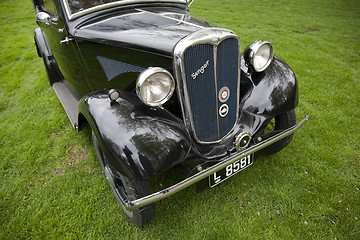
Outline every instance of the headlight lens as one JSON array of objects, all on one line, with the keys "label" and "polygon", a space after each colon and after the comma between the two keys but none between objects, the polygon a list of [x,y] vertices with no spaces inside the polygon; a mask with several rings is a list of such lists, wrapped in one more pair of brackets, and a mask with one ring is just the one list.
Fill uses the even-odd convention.
[{"label": "headlight lens", "polygon": [[273,58],[273,48],[270,42],[261,40],[262,41],[257,41],[251,44],[245,49],[244,54],[245,61],[253,67],[256,72],[260,72],[265,70],[270,64]]},{"label": "headlight lens", "polygon": [[169,100],[173,93],[175,88],[175,82],[171,74],[166,70],[162,68],[157,67],[153,67],[147,69],[141,73],[138,77],[137,81],[136,90],[138,96],[146,105],[154,107],[163,105],[167,100]]}]

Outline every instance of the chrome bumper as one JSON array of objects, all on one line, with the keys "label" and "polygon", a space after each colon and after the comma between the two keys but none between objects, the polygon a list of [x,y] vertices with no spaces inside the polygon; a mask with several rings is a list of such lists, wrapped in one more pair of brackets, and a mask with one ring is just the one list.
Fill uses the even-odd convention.
[{"label": "chrome bumper", "polygon": [[160,200],[178,192],[191,185],[197,182],[224,168],[228,165],[233,163],[242,158],[250,154],[252,154],[282,139],[293,133],[303,126],[307,121],[310,115],[305,115],[305,118],[295,125],[277,134],[272,137],[254,145],[250,147],[243,151],[237,153],[222,161],[217,164],[189,177],[178,183],[174,185],[160,191],[138,199],[131,201],[129,201],[122,199],[124,205],[127,210],[133,210],[140,207],[147,205]]}]

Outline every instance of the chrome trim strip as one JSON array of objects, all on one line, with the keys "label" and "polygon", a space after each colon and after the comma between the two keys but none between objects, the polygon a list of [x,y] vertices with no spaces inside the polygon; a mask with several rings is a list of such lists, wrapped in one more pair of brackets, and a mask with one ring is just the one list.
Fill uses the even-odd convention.
[{"label": "chrome trim strip", "polygon": [[122,199],[124,205],[127,210],[133,210],[140,207],[147,205],[165,198],[178,192],[201,180],[235,162],[239,159],[256,152],[286,137],[293,133],[302,127],[309,119],[309,115],[305,115],[304,119],[295,125],[277,134],[272,137],[252,146],[245,150],[237,153],[235,155],[228,158],[211,167],[200,172],[174,185],[160,191],[144,197],[131,201],[125,201]]},{"label": "chrome trim strip", "polygon": [[104,4],[86,9],[82,11],[72,14],[67,0],[61,0],[64,4],[67,15],[70,21],[71,20],[87,14],[93,12],[104,9],[117,6],[121,6],[138,3],[153,2],[163,2],[180,3],[187,4],[187,0],[152,0],[121,0],[114,2]]},{"label": "chrome trim strip", "polygon": [[[218,50],[218,46],[213,46],[213,50],[214,54],[213,59],[214,57],[214,77],[215,91],[215,95],[216,97],[217,98],[218,94],[218,87],[217,82],[218,84],[217,75],[217,60]],[[217,138],[220,139],[220,127],[219,118],[219,114],[217,114],[216,118],[217,126]],[[217,99],[216,98],[216,112],[218,113],[219,109],[219,105]],[[238,113],[236,116],[236,119],[238,119]],[[195,131],[194,132],[194,136],[196,136]],[[237,110],[236,112],[238,112]]]},{"label": "chrome trim strip", "polygon": [[[184,67],[183,59],[185,50],[190,47],[195,45],[202,44],[209,44],[213,45],[215,51],[221,42],[228,38],[235,38],[238,42],[239,47],[238,50],[239,51],[238,58],[238,82],[240,79],[241,55],[240,49],[241,51],[240,39],[234,32],[227,29],[219,28],[204,28],[189,35],[184,38],[177,43],[174,49],[174,62],[175,74],[178,87],[178,93],[180,97],[180,103],[183,115],[184,124],[191,129],[194,135],[195,140],[199,143],[204,144],[217,143],[228,136],[236,126],[236,121],[233,127],[225,136],[220,139],[216,141],[206,142],[202,141],[197,138],[194,126],[193,115],[191,109],[189,97],[187,90],[187,84]],[[239,116],[239,104],[240,86],[240,82],[239,82],[237,92],[237,111],[236,120]],[[217,52],[214,52],[214,55],[217,55]],[[214,56],[215,60],[217,56]],[[215,79],[216,81],[216,74]]]}]

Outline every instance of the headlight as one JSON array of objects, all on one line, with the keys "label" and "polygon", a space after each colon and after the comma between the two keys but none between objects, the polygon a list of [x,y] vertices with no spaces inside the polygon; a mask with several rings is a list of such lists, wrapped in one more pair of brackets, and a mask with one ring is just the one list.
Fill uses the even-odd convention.
[{"label": "headlight", "polygon": [[136,87],[136,92],[139,97],[146,105],[154,107],[163,105],[167,100],[169,100],[173,93],[175,88],[175,82],[171,74],[166,70],[162,68],[157,67],[153,67],[147,69],[141,73],[138,77]]},{"label": "headlight", "polygon": [[261,40],[262,41],[257,41],[253,43],[246,47],[244,54],[245,61],[253,67],[256,72],[260,72],[265,70],[269,65],[271,62],[273,58],[273,48],[270,42]]}]

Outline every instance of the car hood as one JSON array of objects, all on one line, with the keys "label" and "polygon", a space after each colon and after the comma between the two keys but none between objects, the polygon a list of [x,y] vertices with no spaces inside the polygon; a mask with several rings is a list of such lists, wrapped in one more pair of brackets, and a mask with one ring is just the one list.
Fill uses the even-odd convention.
[{"label": "car hood", "polygon": [[156,53],[163,55],[171,56],[174,47],[178,41],[193,32],[205,27],[210,27],[209,23],[200,20],[193,16],[187,11],[183,9],[171,8],[150,8],[144,9],[133,9],[114,14],[109,14],[87,22],[76,29],[75,36],[78,41],[86,40],[99,43],[118,46],[146,51]]}]

